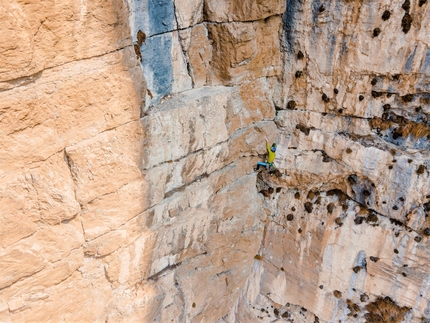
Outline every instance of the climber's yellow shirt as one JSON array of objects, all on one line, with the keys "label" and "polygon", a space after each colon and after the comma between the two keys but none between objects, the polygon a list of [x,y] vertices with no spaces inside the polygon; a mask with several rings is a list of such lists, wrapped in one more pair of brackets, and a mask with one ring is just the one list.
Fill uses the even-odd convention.
[{"label": "climber's yellow shirt", "polygon": [[271,163],[273,163],[274,160],[276,156],[276,153],[271,151],[271,147],[269,143],[266,143],[266,146],[268,154],[267,161]]}]

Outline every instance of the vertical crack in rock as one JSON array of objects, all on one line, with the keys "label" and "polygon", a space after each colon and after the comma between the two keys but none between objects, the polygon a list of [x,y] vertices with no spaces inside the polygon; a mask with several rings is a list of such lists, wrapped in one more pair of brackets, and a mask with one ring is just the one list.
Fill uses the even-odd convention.
[{"label": "vertical crack in rock", "polygon": [[78,216],[79,216],[79,218],[82,230],[83,235],[83,239],[85,242],[85,230],[81,215],[82,213],[82,204],[78,201],[76,193],[76,180],[77,180],[74,174],[72,169],[73,167],[72,163],[67,153],[66,148],[63,151],[64,157],[64,161],[66,164],[69,171],[74,184],[74,188],[73,188],[75,200],[79,205],[80,208],[78,213],[77,213],[75,217]]},{"label": "vertical crack in rock", "polygon": [[[184,319],[187,313],[186,313],[187,307],[190,311],[189,304],[186,308],[184,293],[182,290],[181,285],[181,284],[177,277],[174,278],[174,283],[175,287],[177,290],[177,300],[175,300],[174,305],[182,310],[180,312],[180,315],[177,317],[179,322],[185,321],[184,320]],[[193,301],[193,303],[190,308],[193,308],[197,305]]]},{"label": "vertical crack in rock", "polygon": [[194,78],[192,77],[191,66],[190,62],[189,61],[187,53],[184,47],[183,42],[184,41],[181,37],[180,30],[185,30],[190,29],[194,26],[191,26],[187,28],[180,29],[179,27],[179,23],[177,15],[177,10],[175,1],[173,1],[174,13],[175,20],[178,27],[178,36],[179,44],[181,48],[182,56],[185,62],[187,67],[187,71],[192,83],[192,88],[196,87],[195,86]]}]

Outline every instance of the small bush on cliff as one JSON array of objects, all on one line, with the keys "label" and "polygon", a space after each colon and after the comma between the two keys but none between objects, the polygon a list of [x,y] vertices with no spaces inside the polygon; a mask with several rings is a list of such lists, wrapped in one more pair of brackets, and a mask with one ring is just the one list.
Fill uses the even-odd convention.
[{"label": "small bush on cliff", "polygon": [[364,308],[369,312],[365,314],[366,323],[399,323],[403,321],[405,314],[411,309],[407,307],[400,307],[389,297],[378,297],[374,302],[370,303]]}]

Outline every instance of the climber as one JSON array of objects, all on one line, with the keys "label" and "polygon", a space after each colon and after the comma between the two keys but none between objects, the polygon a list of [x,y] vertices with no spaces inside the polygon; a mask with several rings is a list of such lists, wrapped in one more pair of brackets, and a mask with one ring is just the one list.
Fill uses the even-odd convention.
[{"label": "climber", "polygon": [[265,141],[266,141],[267,157],[267,162],[258,162],[255,170],[259,171],[258,170],[260,166],[262,166],[266,168],[269,167],[269,173],[273,173],[275,169],[274,160],[276,156],[276,143],[273,143],[271,147],[268,140],[266,136]]}]

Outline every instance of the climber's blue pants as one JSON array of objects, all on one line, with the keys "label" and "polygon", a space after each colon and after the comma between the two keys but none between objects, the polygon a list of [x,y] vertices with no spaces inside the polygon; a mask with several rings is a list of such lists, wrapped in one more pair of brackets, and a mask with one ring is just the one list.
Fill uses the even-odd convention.
[{"label": "climber's blue pants", "polygon": [[257,165],[257,171],[261,165],[262,166],[266,168],[266,170],[268,166],[269,167],[269,171],[273,171],[274,169],[274,163],[264,162],[258,162]]}]

